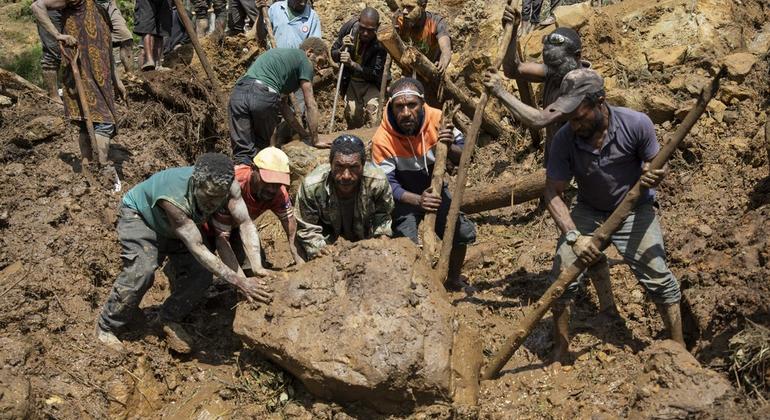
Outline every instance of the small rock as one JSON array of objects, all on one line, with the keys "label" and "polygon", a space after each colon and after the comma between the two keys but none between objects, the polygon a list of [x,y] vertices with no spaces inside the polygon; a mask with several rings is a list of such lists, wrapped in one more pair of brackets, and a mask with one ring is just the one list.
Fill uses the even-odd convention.
[{"label": "small rock", "polygon": [[724,113],[727,107],[724,103],[715,99],[711,100],[707,106],[707,110],[713,119],[718,122],[722,122],[724,118]]},{"label": "small rock", "polygon": [[703,237],[709,237],[713,234],[713,230],[708,225],[704,224],[697,226],[697,232]]},{"label": "small rock", "polygon": [[770,22],[766,22],[763,27],[761,32],[758,32],[748,46],[749,52],[760,55],[765,54],[770,50]]},{"label": "small rock", "polygon": [[224,388],[220,390],[219,389],[218,395],[224,400],[230,400],[234,398],[235,396],[234,392],[230,389],[228,388]]},{"label": "small rock", "polygon": [[648,115],[654,123],[659,124],[673,119],[678,106],[674,100],[666,96],[658,95],[650,95],[645,100],[645,108]]},{"label": "small rock", "polygon": [[733,124],[739,120],[740,116],[740,114],[736,111],[731,111],[729,110],[724,112],[724,122],[728,124]]},{"label": "small rock", "polygon": [[65,122],[63,118],[49,115],[35,118],[24,127],[24,138],[31,143],[42,141],[64,132],[65,126]]},{"label": "small rock", "polygon": [[7,108],[5,107],[9,107],[13,105],[13,103],[12,99],[6,96],[0,95],[0,107]]},{"label": "small rock", "polygon": [[643,302],[644,298],[644,294],[641,290],[637,289],[635,289],[631,291],[631,298],[632,302],[639,303]]},{"label": "small rock", "polygon": [[731,79],[736,80],[742,80],[751,70],[754,65],[757,61],[757,57],[750,53],[737,53],[724,57],[723,61],[727,68],[728,73]]},{"label": "small rock", "polygon": [[731,81],[727,81],[721,84],[719,89],[718,96],[719,100],[725,103],[730,103],[734,99],[741,101],[753,98],[755,94],[754,92],[737,84],[736,82]]},{"label": "small rock", "polygon": [[561,6],[554,9],[554,15],[558,27],[569,27],[577,30],[588,22],[589,18],[593,12],[593,9],[588,1],[566,6]]},{"label": "small rock", "polygon": [[653,49],[646,53],[648,68],[651,71],[656,70],[660,70],[683,63],[688,51],[688,46],[676,46],[676,47]]}]

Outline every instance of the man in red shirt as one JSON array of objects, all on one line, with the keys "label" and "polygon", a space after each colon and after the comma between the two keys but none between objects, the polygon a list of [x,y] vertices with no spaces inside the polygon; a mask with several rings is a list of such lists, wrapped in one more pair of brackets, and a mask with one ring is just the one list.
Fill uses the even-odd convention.
[{"label": "man in red shirt", "polygon": [[[240,164],[235,166],[235,180],[240,184],[243,198],[252,221],[269,209],[278,217],[287,236],[289,247],[295,263],[300,265],[304,262],[297,252],[295,241],[297,226],[290,197],[285,187],[290,185],[290,173],[288,156],[278,148],[268,147],[261,150],[254,158],[252,164]],[[217,251],[222,261],[231,268],[240,272],[241,262],[245,260],[240,237],[237,231],[233,231],[233,226],[229,212],[223,211],[215,214],[208,229],[209,233],[215,235]],[[261,261],[257,267],[250,267],[251,271],[258,275],[265,272]]]}]

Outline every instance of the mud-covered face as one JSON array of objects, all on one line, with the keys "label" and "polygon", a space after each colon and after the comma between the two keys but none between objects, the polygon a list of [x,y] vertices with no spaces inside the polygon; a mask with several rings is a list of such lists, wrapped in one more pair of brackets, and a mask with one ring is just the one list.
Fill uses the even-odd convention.
[{"label": "mud-covered face", "polygon": [[593,105],[585,101],[578,106],[578,108],[569,115],[569,124],[575,134],[582,139],[589,139],[600,130],[603,128],[604,116],[601,110],[601,103]]},{"label": "mud-covered face", "polygon": [[321,69],[327,66],[328,64],[327,56],[324,54],[315,54],[312,50],[308,50],[307,55],[311,63],[314,67],[314,69],[317,73]]},{"label": "mud-covered face", "polygon": [[259,169],[252,170],[251,181],[251,190],[252,194],[256,200],[264,202],[272,201],[280,190],[281,184],[264,182],[259,175]]},{"label": "mud-covered face", "polygon": [[292,10],[293,11],[297,13],[302,13],[305,9],[307,4],[307,0],[288,0],[288,5]]},{"label": "mud-covered face", "polygon": [[559,76],[558,78],[563,78],[568,72],[579,68],[580,64],[577,55],[571,52],[570,47],[567,43],[559,45],[555,45],[545,42],[543,48],[543,62],[549,69],[551,71]]},{"label": "mud-covered face", "polygon": [[421,1],[417,0],[402,0],[402,11],[405,21],[408,26],[414,26],[419,22],[423,15],[425,9]]},{"label": "mud-covered face", "polygon": [[229,195],[229,187],[224,187],[211,182],[206,181],[202,182],[193,182],[193,192],[197,208],[204,214],[212,214],[221,207]]},{"label": "mud-covered face", "polygon": [[391,102],[391,111],[395,119],[398,128],[403,134],[411,136],[417,134],[420,129],[420,124],[423,108],[423,103],[422,99],[414,95],[408,95],[395,98]]},{"label": "mud-covered face", "polygon": [[361,157],[358,153],[348,154],[336,153],[331,163],[331,174],[333,178],[335,188],[339,196],[346,197],[350,197],[358,190],[361,178],[363,174],[363,164]]}]

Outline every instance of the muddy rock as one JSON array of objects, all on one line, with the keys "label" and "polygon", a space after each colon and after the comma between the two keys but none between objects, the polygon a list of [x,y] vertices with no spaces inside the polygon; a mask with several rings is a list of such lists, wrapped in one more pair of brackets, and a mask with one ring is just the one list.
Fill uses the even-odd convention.
[{"label": "muddy rock", "polygon": [[713,119],[718,122],[722,122],[724,118],[724,113],[727,108],[727,106],[719,100],[713,99],[707,106],[707,111],[711,117]]},{"label": "muddy rock", "polygon": [[4,369],[0,371],[0,420],[11,419],[24,419],[30,416],[32,407],[31,400],[31,385],[29,379],[14,372],[8,369]]},{"label": "muddy rock", "polygon": [[649,71],[658,70],[662,70],[666,68],[681,64],[685,59],[688,49],[689,48],[685,45],[667,48],[655,49],[650,50],[646,54]]},{"label": "muddy rock", "polygon": [[741,81],[750,72],[752,67],[756,64],[757,60],[756,56],[750,53],[736,53],[725,57],[724,59],[724,63],[727,67],[728,74],[731,79]]},{"label": "muddy rock", "polygon": [[645,109],[647,114],[654,123],[659,124],[674,118],[675,112],[677,109],[677,103],[672,99],[666,96],[658,95],[652,95],[645,98]]},{"label": "muddy rock", "polygon": [[632,408],[631,418],[681,418],[690,417],[709,410],[715,402],[730,396],[734,391],[730,383],[716,372],[703,368],[697,360],[681,346],[670,340],[656,342],[641,354],[641,360],[646,360],[644,370],[633,381],[636,385],[636,400]]},{"label": "muddy rock", "polygon": [[591,7],[590,2],[582,2],[573,5],[557,7],[554,11],[554,14],[556,21],[558,27],[569,27],[577,30],[586,24],[593,12],[593,8]]},{"label": "muddy rock", "polygon": [[[300,379],[310,392],[322,398],[338,401],[361,401],[383,412],[399,412],[411,410],[416,406],[452,398],[452,381],[462,384],[477,382],[476,378],[458,381],[463,366],[453,369],[453,347],[464,348],[458,354],[469,354],[468,343],[452,343],[465,335],[455,333],[458,326],[442,285],[429,277],[425,267],[417,263],[420,251],[410,240],[402,238],[366,240],[355,244],[338,244],[333,255],[313,260],[293,272],[284,272],[274,283],[273,303],[269,306],[240,305],[236,312],[233,329],[247,344]],[[477,354],[480,363],[480,347],[471,352]]]}]

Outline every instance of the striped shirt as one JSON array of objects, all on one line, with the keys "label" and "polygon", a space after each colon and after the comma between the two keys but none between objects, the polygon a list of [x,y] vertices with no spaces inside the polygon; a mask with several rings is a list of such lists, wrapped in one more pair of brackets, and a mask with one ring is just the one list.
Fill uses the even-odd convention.
[{"label": "striped shirt", "polygon": [[[400,201],[404,193],[408,191],[419,195],[430,186],[433,168],[435,163],[435,147],[438,142],[438,134],[441,118],[441,110],[430,107],[425,104],[420,132],[413,136],[408,136],[401,133],[395,125],[395,120],[389,108],[387,112],[387,118],[383,118],[381,124],[373,138],[372,159],[385,173],[391,186],[395,200]],[[454,135],[454,145],[464,146],[464,136],[455,128]]]}]

